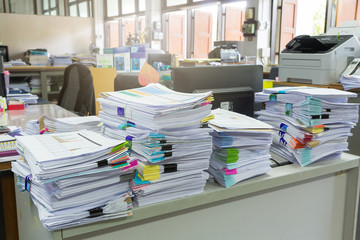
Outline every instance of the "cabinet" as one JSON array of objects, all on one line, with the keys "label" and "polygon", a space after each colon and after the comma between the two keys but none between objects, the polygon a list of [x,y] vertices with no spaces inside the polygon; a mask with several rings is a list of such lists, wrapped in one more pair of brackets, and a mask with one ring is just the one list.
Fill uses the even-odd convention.
[{"label": "cabinet", "polygon": [[[15,67],[4,68],[10,72],[10,77],[36,77],[40,78],[40,93],[38,94],[42,99],[49,100],[53,100],[57,99],[57,95],[59,92],[62,85],[63,78],[64,72],[66,67],[41,66],[19,66]],[[58,86],[55,89],[48,86],[47,79],[52,77],[56,77],[56,81],[54,81],[54,86]]]}]

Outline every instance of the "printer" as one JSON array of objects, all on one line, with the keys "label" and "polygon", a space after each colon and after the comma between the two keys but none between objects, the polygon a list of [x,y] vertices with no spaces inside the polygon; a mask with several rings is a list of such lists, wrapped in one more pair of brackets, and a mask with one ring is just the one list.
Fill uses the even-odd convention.
[{"label": "printer", "polygon": [[343,72],[353,59],[360,56],[360,43],[355,35],[321,35],[317,36],[301,35],[291,40],[280,54],[279,67],[279,81],[295,82],[309,84],[327,85],[331,83],[336,83]]},{"label": "printer", "polygon": [[235,63],[240,62],[241,57],[240,52],[243,47],[244,42],[242,41],[215,41],[213,46],[217,47],[210,52],[209,51],[208,57],[211,58],[217,58],[221,59],[222,62],[227,63]]}]

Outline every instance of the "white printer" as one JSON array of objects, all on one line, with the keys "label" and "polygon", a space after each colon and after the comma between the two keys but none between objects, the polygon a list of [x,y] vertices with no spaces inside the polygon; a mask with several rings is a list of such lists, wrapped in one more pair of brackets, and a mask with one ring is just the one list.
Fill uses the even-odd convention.
[{"label": "white printer", "polygon": [[360,57],[360,43],[355,35],[322,35],[316,36],[302,35],[294,38],[286,45],[286,49],[280,53],[279,70],[279,81],[296,82],[300,83],[324,85],[337,82],[341,74],[354,58]]}]

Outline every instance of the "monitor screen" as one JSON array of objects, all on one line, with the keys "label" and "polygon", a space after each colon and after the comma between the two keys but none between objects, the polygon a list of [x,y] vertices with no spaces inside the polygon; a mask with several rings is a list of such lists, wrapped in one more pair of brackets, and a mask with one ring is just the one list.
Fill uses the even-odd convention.
[{"label": "monitor screen", "polygon": [[[227,66],[207,66],[185,67],[177,67],[172,70],[173,89],[176,91],[190,93],[201,90],[212,90],[214,93],[214,100],[213,106],[215,109],[216,102],[223,103],[223,107],[227,105],[226,100],[216,99],[220,98],[219,91],[221,92],[221,98],[224,99],[225,94],[226,96],[232,99],[232,109],[236,112],[243,113],[249,116],[253,116],[253,112],[262,108],[261,103],[254,103],[254,99],[249,94],[262,91],[263,83],[263,65],[231,65]],[[246,106],[252,106],[253,110],[250,114],[246,108]],[[246,88],[251,90],[245,90]]]}]

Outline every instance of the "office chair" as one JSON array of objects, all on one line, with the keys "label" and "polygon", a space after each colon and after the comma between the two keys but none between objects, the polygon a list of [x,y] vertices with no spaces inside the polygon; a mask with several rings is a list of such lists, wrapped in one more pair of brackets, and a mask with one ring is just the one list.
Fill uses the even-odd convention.
[{"label": "office chair", "polygon": [[64,81],[63,86],[59,94],[58,105],[62,107],[79,115],[85,116],[90,115],[96,115],[95,98],[93,80],[90,70],[86,66],[79,64],[73,64],[68,66],[65,70],[64,75]]},{"label": "office chair", "polygon": [[269,79],[275,80],[276,78],[277,77],[278,77],[279,68],[278,66],[275,66],[271,67],[271,69],[269,75]]},{"label": "office chair", "polygon": [[139,84],[138,77],[139,73],[120,73],[115,77],[114,82],[114,91],[126,90],[129,89],[143,87]]}]

